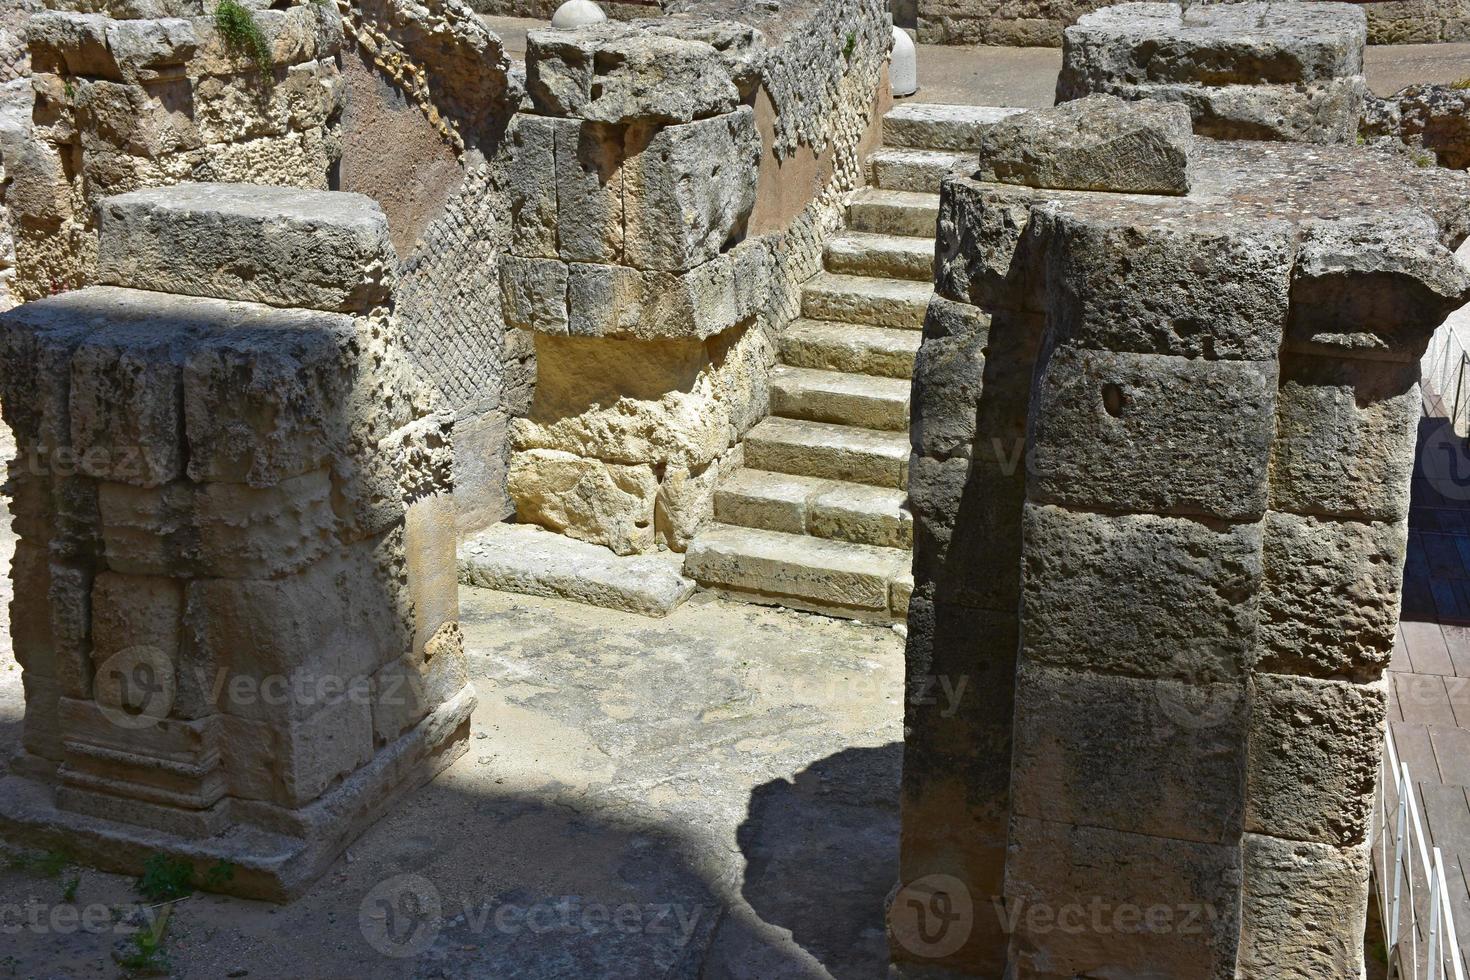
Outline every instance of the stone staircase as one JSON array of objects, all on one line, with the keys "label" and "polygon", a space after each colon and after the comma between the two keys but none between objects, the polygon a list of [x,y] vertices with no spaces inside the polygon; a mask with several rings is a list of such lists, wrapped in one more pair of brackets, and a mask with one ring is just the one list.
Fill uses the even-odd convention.
[{"label": "stone staircase", "polygon": [[846,231],[826,244],[824,270],[804,287],[802,317],[785,329],[771,383],[771,415],[746,435],[743,468],[717,490],[714,525],[696,537],[686,555],[684,571],[702,586],[734,597],[879,622],[904,619],[911,589],[912,521],[906,505],[910,382],[930,296],[940,181],[950,169],[972,154],[980,131],[1014,109],[910,104],[893,109],[884,119],[885,146],[869,157],[871,185],[856,192],[849,202]]}]

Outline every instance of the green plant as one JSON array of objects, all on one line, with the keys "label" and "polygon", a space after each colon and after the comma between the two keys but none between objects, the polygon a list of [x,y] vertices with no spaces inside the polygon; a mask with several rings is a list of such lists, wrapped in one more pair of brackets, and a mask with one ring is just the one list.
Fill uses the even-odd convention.
[{"label": "green plant", "polygon": [[251,12],[235,0],[220,0],[214,11],[214,21],[227,49],[237,56],[247,58],[253,62],[262,77],[269,77],[272,69],[272,56],[269,42]]},{"label": "green plant", "polygon": [[164,949],[164,942],[171,912],[171,907],[164,907],[151,927],[147,929],[141,929],[132,935],[132,949],[122,954],[114,954],[119,966],[136,975],[154,976],[167,975],[172,968]]},{"label": "green plant", "polygon": [[856,37],[855,32],[849,32],[846,37],[846,42],[843,51],[845,59],[851,62],[856,46]]},{"label": "green plant", "polygon": [[1450,83],[1449,87],[1453,89],[1462,90],[1470,89],[1470,75],[1454,82]]},{"label": "green plant", "polygon": [[52,878],[59,876],[63,870],[75,863],[73,856],[63,849],[53,849],[45,852],[24,852],[11,855],[7,863],[11,869],[33,873],[43,877]]},{"label": "green plant", "polygon": [[144,873],[135,886],[140,895],[155,901],[169,901],[185,897],[193,893],[193,868],[190,862],[160,853],[149,857],[144,865]]},{"label": "green plant", "polygon": [[62,901],[69,904],[74,903],[81,881],[81,876],[74,876],[63,886],[62,897]]},{"label": "green plant", "polygon": [[221,859],[207,870],[203,879],[203,887],[207,889],[217,889],[232,880],[235,874],[235,867],[231,862]]},{"label": "green plant", "polygon": [[1427,168],[1435,166],[1437,160],[1433,154],[1423,151],[1417,151],[1412,154],[1411,159],[1414,166],[1421,168]]}]

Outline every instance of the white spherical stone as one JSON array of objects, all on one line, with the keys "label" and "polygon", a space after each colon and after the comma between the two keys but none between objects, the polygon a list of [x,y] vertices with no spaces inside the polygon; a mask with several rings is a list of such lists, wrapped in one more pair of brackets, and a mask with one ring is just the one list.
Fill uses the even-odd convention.
[{"label": "white spherical stone", "polygon": [[893,27],[893,47],[890,66],[890,79],[892,95],[896,97],[912,96],[919,90],[916,46],[907,32],[900,28]]},{"label": "white spherical stone", "polygon": [[566,0],[555,12],[551,20],[551,27],[558,29],[572,29],[588,25],[606,22],[607,16],[594,0]]}]

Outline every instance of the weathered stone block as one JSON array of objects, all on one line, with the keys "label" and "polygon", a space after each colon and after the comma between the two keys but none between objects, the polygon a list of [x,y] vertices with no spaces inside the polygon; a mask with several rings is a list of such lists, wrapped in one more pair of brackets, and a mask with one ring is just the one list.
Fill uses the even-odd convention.
[{"label": "weathered stone block", "polygon": [[503,310],[507,326],[554,335],[565,335],[569,332],[568,285],[570,270],[566,263],[554,258],[525,258],[518,256],[502,256],[500,262],[500,278]]},{"label": "weathered stone block", "polygon": [[637,121],[682,123],[735,109],[739,93],[715,48],[704,42],[648,33],[624,24],[610,23],[568,31],[540,30],[527,34],[527,89],[537,110],[545,115],[576,117],[597,122],[618,123]]},{"label": "weathered stone block", "polygon": [[341,777],[354,771],[372,758],[374,743],[373,720],[369,689],[365,680],[358,691],[320,706],[306,716],[270,722],[227,715],[220,720],[224,737],[224,766],[232,796],[275,803],[287,807],[300,807],[314,800]]},{"label": "weathered stone block", "polygon": [[1236,976],[1244,980],[1315,980],[1326,977],[1356,977],[1364,974],[1362,927],[1368,911],[1370,858],[1367,846],[1338,847],[1246,833],[1241,846],[1244,868],[1239,959]]},{"label": "weathered stone block", "polygon": [[92,593],[92,659],[100,687],[115,680],[107,676],[118,670],[132,675],[137,664],[139,647],[145,651],[151,665],[170,667],[170,676],[154,679],[155,683],[166,684],[169,698],[175,689],[179,658],[183,605],[183,583],[175,579],[102,572],[95,577]]},{"label": "weathered stone block", "polygon": [[91,657],[91,595],[94,573],[92,566],[50,561],[46,599],[50,615],[50,634],[55,660],[54,675],[63,696],[86,699],[92,696],[94,672]]},{"label": "weathered stone block", "polygon": [[1417,361],[1431,332],[1453,311],[1470,301],[1470,271],[1441,240],[1437,223],[1424,214],[1377,214],[1367,217],[1305,222],[1301,250],[1291,286],[1292,314],[1288,337],[1297,349],[1334,355]]},{"label": "weathered stone block", "polygon": [[1193,684],[1167,679],[1120,677],[1049,667],[1031,662],[1031,631],[1025,626],[1026,650],[1017,678],[1012,789],[1015,815],[1180,840],[1229,845],[1240,834],[1245,784],[1247,702],[1241,682]]},{"label": "weathered stone block", "polygon": [[924,337],[913,368],[915,398],[911,407],[910,440],[916,453],[931,455],[949,454],[963,451],[975,438],[977,413],[983,388],[991,317],[976,307],[936,296],[930,303],[924,324]]},{"label": "weathered stone block", "polygon": [[1271,462],[1271,506],[1277,510],[1373,520],[1397,521],[1407,517],[1416,428],[1421,414],[1420,364],[1288,355],[1282,359],[1276,435]]},{"label": "weathered stone block", "polygon": [[1266,219],[1245,222],[1237,215],[1194,214],[1189,207],[1163,221],[1144,219],[1139,210],[1114,200],[1100,199],[1094,206],[1085,201],[1069,202],[1066,210],[1041,211],[1034,217],[1047,244],[1047,280],[1051,325],[1059,344],[1113,351],[1225,360],[1268,361],[1276,359],[1288,319],[1288,296],[1294,256],[1294,231],[1288,222]]},{"label": "weathered stone block", "polygon": [[60,762],[63,757],[62,734],[59,719],[59,705],[62,695],[60,684],[54,677],[24,670],[21,679],[25,702],[25,711],[20,734],[21,745],[25,751],[39,758],[53,762]]},{"label": "weathered stone block", "polygon": [[1201,683],[1241,677],[1251,659],[1261,578],[1261,527],[1256,524],[1230,524],[1148,514],[1103,514],[1028,503],[1025,508],[1024,613],[1028,659],[1054,666]]},{"label": "weathered stone block", "polygon": [[388,744],[418,724],[435,709],[448,702],[465,687],[468,678],[467,665],[457,624],[453,624],[432,646],[433,655],[426,660],[402,658],[385,666],[373,676],[371,684],[373,733],[377,745]]},{"label": "weathered stone block", "polygon": [[1028,459],[1029,495],[1036,502],[1234,519],[1255,519],[1265,510],[1269,451],[1275,425],[1276,365],[1271,362],[1212,362],[1057,347],[1042,370],[1034,408],[1034,430]]},{"label": "weathered stone block", "polygon": [[186,462],[181,436],[183,424],[182,411],[181,345],[167,326],[125,324],[93,333],[72,355],[70,388],[71,442],[83,473],[92,477],[153,487],[180,478]]},{"label": "weathered stone block", "polygon": [[1358,684],[1257,672],[1252,681],[1246,829],[1255,833],[1342,846],[1360,844],[1367,839],[1382,752],[1387,710],[1386,683]]},{"label": "weathered stone block", "polygon": [[507,184],[511,234],[510,251],[516,256],[548,259],[557,257],[559,221],[557,195],[556,134],[561,122],[555,119],[526,113],[517,113],[511,119],[506,137],[508,143]]},{"label": "weathered stone block", "polygon": [[980,166],[975,179],[1040,188],[1128,193],[1183,195],[1190,191],[1190,163],[1194,140],[1190,116],[1184,107],[1158,104],[1128,103],[1111,95],[1095,94],[1051,108],[1029,111],[1001,120],[984,132],[979,143]]},{"label": "weathered stone block", "polygon": [[960,456],[943,459],[914,455],[910,460],[908,489],[914,521],[914,575],[916,592],[921,596],[977,608],[1014,609],[1019,598],[1022,549],[1022,509],[1025,493],[1025,476],[1018,458],[1013,466],[981,454],[972,459]]},{"label": "weathered stone block", "polygon": [[1231,980],[1234,976],[1240,916],[1241,858],[1239,844],[1198,843],[1019,817],[1012,820],[1005,888],[1007,912],[1016,915],[1011,944],[1011,960],[1022,976],[1065,977],[1096,975],[1188,977],[1200,980]]},{"label": "weathered stone block", "polygon": [[1364,679],[1376,678],[1392,657],[1394,633],[1398,617],[1407,532],[1401,523],[1363,523],[1272,512],[1267,515],[1263,536],[1263,584],[1257,670],[1279,673],[1299,673],[1322,677],[1355,676]]},{"label": "weathered stone block", "polygon": [[651,550],[654,543],[654,512],[659,483],[650,466],[610,464],[555,450],[533,449],[512,454],[507,487],[516,504],[518,521],[534,523],[578,539],[605,545],[622,556]]},{"label": "weathered stone block", "polygon": [[138,191],[107,199],[99,207],[98,279],[103,284],[335,312],[364,312],[384,304],[390,293],[397,262],[389,236],[387,218],[375,201],[358,194],[324,194],[290,188],[235,184],[192,183]]},{"label": "weathered stone block", "polygon": [[555,186],[557,206],[557,255],[569,262],[617,263],[623,260],[626,235],[624,205],[624,127],[593,122],[558,121],[555,127]]},{"label": "weathered stone block", "polygon": [[737,306],[733,263],[727,253],[682,273],[646,272],[622,266],[572,264],[568,287],[569,333],[581,337],[617,337],[643,340],[680,337],[707,338],[734,327],[743,319]]},{"label": "weathered stone block", "polygon": [[733,112],[687,124],[659,127],[643,122],[628,129],[623,180],[627,263],[638,268],[680,272],[715,258],[731,240],[741,237],[755,201],[761,147],[753,110],[743,105]]},{"label": "weathered stone block", "polygon": [[938,296],[991,310],[1044,311],[1044,269],[1039,229],[1032,227],[1032,206],[1039,194],[1031,189],[981,183],[965,178],[947,177],[941,187],[935,267],[935,289]]}]

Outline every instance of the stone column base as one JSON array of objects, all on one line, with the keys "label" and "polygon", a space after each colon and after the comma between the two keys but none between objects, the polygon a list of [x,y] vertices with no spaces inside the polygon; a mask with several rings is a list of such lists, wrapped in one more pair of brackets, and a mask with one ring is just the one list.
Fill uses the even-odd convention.
[{"label": "stone column base", "polygon": [[241,897],[276,902],[287,902],[304,893],[360,834],[397,805],[402,799],[440,773],[467,751],[471,714],[477,703],[474,688],[468,685],[406,733],[376,753],[373,760],[307,806],[293,810],[264,803],[227,798],[217,805],[230,808],[228,832],[200,840],[82,814],[56,806],[58,787],[43,779],[44,767],[24,754],[11,764],[11,774],[0,779],[0,835],[10,842],[45,849],[62,848],[87,865],[122,874],[142,874],[146,860],[160,853],[194,864],[196,881],[221,860],[234,866],[233,878],[210,890]]}]

